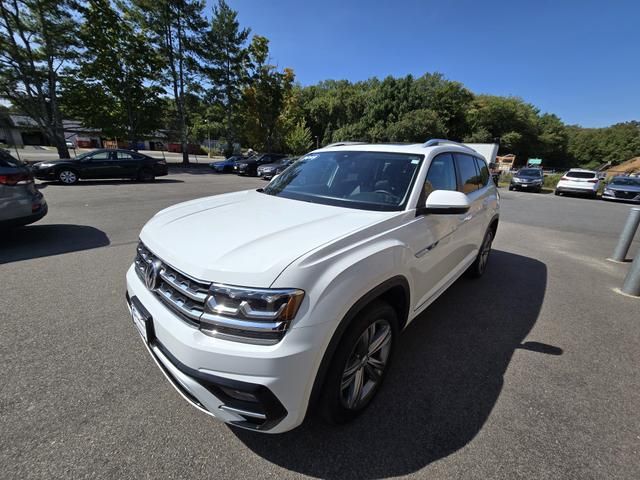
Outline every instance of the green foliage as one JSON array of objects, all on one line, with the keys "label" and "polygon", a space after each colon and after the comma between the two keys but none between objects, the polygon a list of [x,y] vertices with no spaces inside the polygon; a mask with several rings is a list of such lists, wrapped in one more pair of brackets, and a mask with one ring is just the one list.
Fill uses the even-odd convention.
[{"label": "green foliage", "polygon": [[161,88],[154,82],[155,72],[160,66],[159,60],[143,35],[125,15],[114,7],[110,0],[91,0],[86,7],[82,8],[83,22],[78,35],[84,47],[76,66],[68,71],[68,76],[63,83],[65,87],[63,101],[65,112],[68,117],[82,120],[86,126],[100,129],[106,137],[127,138],[131,143],[161,127],[162,116],[157,113],[162,111]]},{"label": "green foliage", "polygon": [[213,15],[209,29],[204,33],[199,49],[199,55],[202,60],[201,69],[209,84],[207,92],[207,102],[218,107],[214,111],[223,115],[210,118],[222,128],[222,134],[227,140],[227,150],[231,151],[233,143],[239,139],[242,120],[238,111],[242,96],[242,88],[246,81],[249,52],[246,45],[250,30],[245,28],[241,28],[237,16],[237,12],[231,9],[224,0],[220,0],[213,8]]},{"label": "green foliage", "polygon": [[1,0],[0,5],[0,96],[7,100],[34,119],[40,128],[56,145],[60,157],[68,159],[69,155],[65,143],[59,100],[60,71],[75,58],[77,43],[74,16],[74,3],[70,0]]},{"label": "green foliage", "polygon": [[309,151],[314,146],[310,129],[305,125],[304,121],[301,121],[290,130],[286,137],[286,144],[287,150],[296,155],[301,155]]},{"label": "green foliage", "polygon": [[286,69],[281,72],[274,66],[265,63],[268,56],[268,39],[255,35],[249,48],[249,57],[250,65],[248,83],[243,93],[243,114],[244,136],[249,145],[255,149],[269,152],[283,149],[286,135],[285,126],[291,126],[284,115],[287,111],[289,99],[293,94],[293,87],[294,75],[292,70]]}]

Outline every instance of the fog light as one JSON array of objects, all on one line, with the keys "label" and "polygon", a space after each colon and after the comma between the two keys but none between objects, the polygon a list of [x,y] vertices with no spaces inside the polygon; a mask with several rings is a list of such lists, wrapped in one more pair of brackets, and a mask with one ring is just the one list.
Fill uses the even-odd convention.
[{"label": "fog light", "polygon": [[220,387],[223,392],[228,396],[234,399],[247,402],[258,403],[257,398],[251,393],[229,388],[224,387]]}]

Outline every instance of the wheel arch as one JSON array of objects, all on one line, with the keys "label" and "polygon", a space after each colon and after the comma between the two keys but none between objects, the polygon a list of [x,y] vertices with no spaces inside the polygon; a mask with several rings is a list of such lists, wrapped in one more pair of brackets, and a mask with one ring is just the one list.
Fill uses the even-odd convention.
[{"label": "wheel arch", "polygon": [[408,280],[401,274],[388,279],[370,290],[362,296],[351,306],[338,325],[333,334],[324,353],[317,371],[307,406],[306,417],[314,410],[324,384],[326,375],[334,355],[345,332],[357,315],[375,300],[382,300],[391,305],[397,313],[399,321],[398,330],[401,331],[407,323],[410,307],[410,289]]}]

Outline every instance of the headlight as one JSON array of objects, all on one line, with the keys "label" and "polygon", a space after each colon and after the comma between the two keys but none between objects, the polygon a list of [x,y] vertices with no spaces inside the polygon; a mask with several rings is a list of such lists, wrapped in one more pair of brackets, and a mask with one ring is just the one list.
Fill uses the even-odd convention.
[{"label": "headlight", "polygon": [[54,164],[52,163],[47,162],[43,162],[36,165],[41,168],[45,168],[54,166]]},{"label": "headlight", "polygon": [[209,290],[209,294],[205,302],[205,312],[201,317],[202,331],[209,335],[226,339],[248,343],[265,344],[275,344],[283,337],[300,306],[304,297],[304,291],[297,289],[257,289],[231,286],[214,283]]},{"label": "headlight", "polygon": [[614,191],[610,189],[606,188],[604,190],[604,194],[607,195],[614,195]]}]

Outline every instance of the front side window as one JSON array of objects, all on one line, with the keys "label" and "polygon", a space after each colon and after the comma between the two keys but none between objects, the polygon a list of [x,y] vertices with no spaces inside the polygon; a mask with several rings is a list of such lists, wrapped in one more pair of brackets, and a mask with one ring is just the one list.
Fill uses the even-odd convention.
[{"label": "front side window", "polygon": [[92,155],[87,155],[89,156],[82,158],[84,159],[92,161],[98,161],[109,160],[110,158],[110,152],[106,151],[102,151],[104,152],[98,152]]},{"label": "front side window", "polygon": [[360,151],[335,151],[314,153],[302,157],[288,168],[264,189],[264,193],[272,195],[316,203],[370,210],[385,210],[390,211],[404,209],[416,176],[423,159],[423,155],[412,154]]},{"label": "front side window", "polygon": [[458,188],[462,193],[469,194],[479,189],[481,184],[479,172],[477,171],[474,159],[472,156],[465,154],[460,154],[456,153],[455,156],[456,167],[458,175]]},{"label": "front side window", "polygon": [[457,184],[453,156],[450,154],[440,154],[431,161],[424,186],[425,200],[431,192],[437,190],[449,190],[453,191],[457,190]]}]

